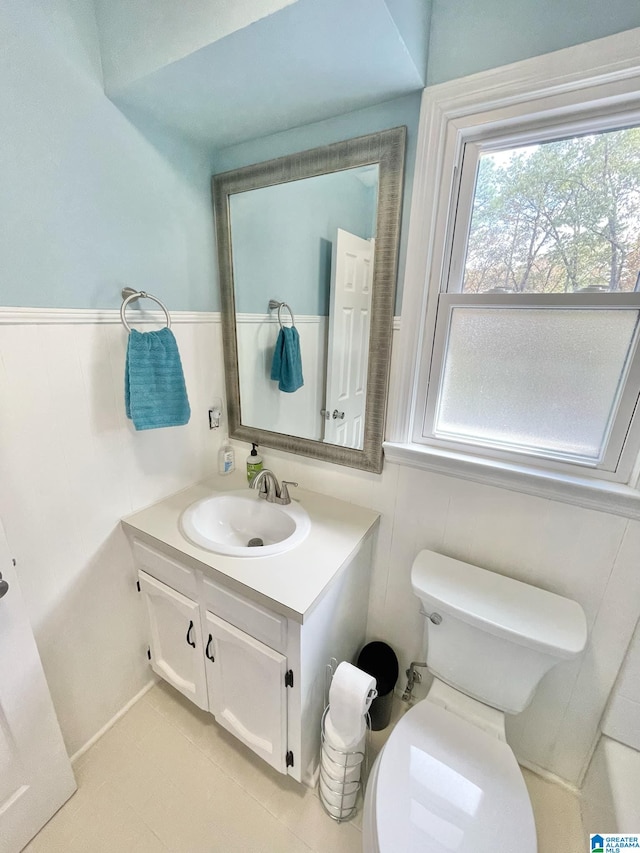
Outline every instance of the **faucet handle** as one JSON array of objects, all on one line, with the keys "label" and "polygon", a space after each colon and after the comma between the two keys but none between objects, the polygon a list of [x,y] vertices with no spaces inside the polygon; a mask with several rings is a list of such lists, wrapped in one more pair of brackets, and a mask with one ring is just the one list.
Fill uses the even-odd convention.
[{"label": "faucet handle", "polygon": [[281,483],[280,497],[282,504],[287,504],[291,502],[291,500],[288,489],[288,486],[298,487],[298,483],[291,481],[284,481],[284,479]]}]

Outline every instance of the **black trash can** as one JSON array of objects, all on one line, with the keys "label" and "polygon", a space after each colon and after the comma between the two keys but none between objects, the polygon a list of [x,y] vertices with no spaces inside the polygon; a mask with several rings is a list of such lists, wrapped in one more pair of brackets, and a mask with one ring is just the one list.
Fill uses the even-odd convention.
[{"label": "black trash can", "polygon": [[365,645],[361,651],[357,661],[357,667],[376,678],[378,695],[371,705],[369,712],[371,720],[371,727],[374,732],[386,728],[389,723],[392,709],[393,691],[399,675],[399,667],[398,660],[392,648],[384,642],[375,641]]}]

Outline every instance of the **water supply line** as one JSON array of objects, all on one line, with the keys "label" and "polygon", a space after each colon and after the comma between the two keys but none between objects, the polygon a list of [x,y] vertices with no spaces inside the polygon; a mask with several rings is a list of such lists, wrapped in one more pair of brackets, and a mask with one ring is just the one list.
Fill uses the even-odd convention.
[{"label": "water supply line", "polygon": [[411,700],[414,684],[422,682],[422,674],[416,670],[417,667],[422,668],[426,668],[427,664],[426,662],[412,661],[409,667],[406,671],[406,675],[408,679],[406,687],[402,695],[402,700],[407,702]]}]

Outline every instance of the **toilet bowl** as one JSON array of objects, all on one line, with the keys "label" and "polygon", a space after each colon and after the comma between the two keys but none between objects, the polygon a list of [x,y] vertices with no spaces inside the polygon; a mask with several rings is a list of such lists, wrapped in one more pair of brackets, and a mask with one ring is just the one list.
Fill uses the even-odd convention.
[{"label": "toilet bowl", "polygon": [[511,748],[489,726],[485,729],[427,698],[408,711],[394,729],[371,771],[366,793],[365,816],[363,823],[363,849],[368,853],[399,851],[455,851],[459,853],[536,853],[536,836],[532,810],[523,777]]},{"label": "toilet bowl", "polygon": [[427,666],[435,677],[427,697],[409,710],[397,724],[371,770],[366,792],[363,823],[363,850],[367,853],[443,853],[536,853],[537,845],[532,809],[522,774],[505,735],[505,712],[517,713],[527,706],[541,677],[553,666],[582,652],[587,638],[585,614],[576,602],[497,574],[425,550],[417,556],[412,569],[412,587],[422,603],[427,643]]}]

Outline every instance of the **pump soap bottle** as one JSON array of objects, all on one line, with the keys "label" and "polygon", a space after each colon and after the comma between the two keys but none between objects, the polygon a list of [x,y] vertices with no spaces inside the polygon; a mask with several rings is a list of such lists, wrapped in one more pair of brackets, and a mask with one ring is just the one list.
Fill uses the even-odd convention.
[{"label": "pump soap bottle", "polygon": [[263,469],[263,461],[261,455],[258,454],[257,449],[257,444],[252,442],[252,449],[246,460],[247,476],[249,484],[257,474],[257,473]]},{"label": "pump soap bottle", "polygon": [[235,469],[235,456],[234,449],[226,437],[218,452],[218,470],[219,474],[226,475],[232,473]]}]

